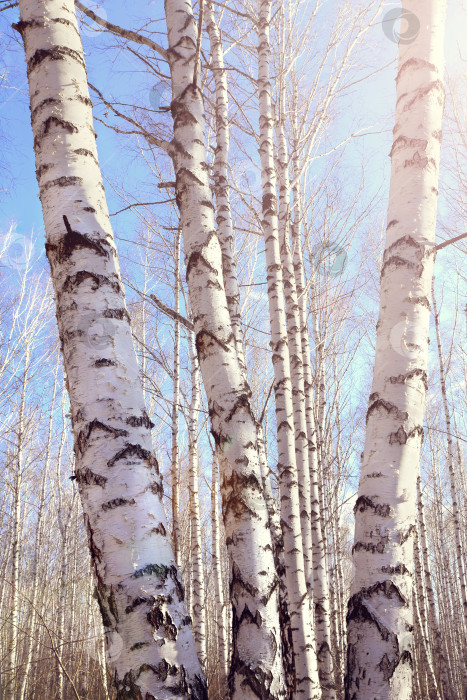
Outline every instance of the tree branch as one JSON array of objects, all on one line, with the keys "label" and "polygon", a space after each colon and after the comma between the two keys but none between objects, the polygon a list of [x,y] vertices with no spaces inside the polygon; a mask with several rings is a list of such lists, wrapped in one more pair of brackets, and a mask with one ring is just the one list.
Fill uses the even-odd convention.
[{"label": "tree branch", "polygon": [[114,216],[135,207],[146,206],[150,206],[160,204],[170,203],[175,201],[175,198],[170,198],[170,199],[153,202],[140,202],[131,204],[109,215],[110,216]]},{"label": "tree branch", "polygon": [[95,86],[88,82],[89,87],[95,92],[96,92],[102,101],[116,116],[125,120],[136,127],[139,131],[135,132],[125,132],[119,131],[117,127],[109,127],[120,133],[135,133],[144,137],[150,145],[155,145],[162,149],[172,158],[173,148],[171,144],[166,140],[157,138],[150,133],[139,123],[135,120],[117,110],[112,104],[107,101],[99,90]]},{"label": "tree branch", "polygon": [[192,332],[194,331],[194,327],[193,323],[180,314],[175,311],[166,305],[153,294],[150,294],[149,297],[160,310],[165,314],[174,320],[179,322]]},{"label": "tree branch", "polygon": [[4,11],[18,6],[19,3],[18,2],[14,2],[12,3],[1,8],[0,7],[0,12],[2,12]]},{"label": "tree branch", "polygon": [[452,239],[449,239],[439,244],[435,247],[435,250],[440,250],[446,247],[451,244],[453,244],[467,237],[467,232],[464,233]]},{"label": "tree branch", "polygon": [[274,386],[274,381],[272,381],[269,390],[259,421],[260,424],[262,424],[270,397]]},{"label": "tree branch", "polygon": [[95,14],[94,12],[82,4],[79,0],[75,0],[75,5],[86,15],[95,22],[112,33],[139,44],[147,46],[157,52],[167,61],[167,53],[165,49],[150,39],[131,30],[124,29],[111,23]]}]

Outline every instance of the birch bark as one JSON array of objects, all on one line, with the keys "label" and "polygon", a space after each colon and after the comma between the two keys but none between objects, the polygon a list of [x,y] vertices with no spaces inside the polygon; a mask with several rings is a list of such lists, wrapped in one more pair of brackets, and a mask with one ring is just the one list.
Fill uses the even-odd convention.
[{"label": "birch bark", "polygon": [[[30,629],[34,631],[34,627],[37,617],[37,608],[39,604],[39,568],[40,554],[43,544],[44,526],[44,517],[46,513],[45,503],[46,497],[46,489],[49,467],[52,454],[52,441],[53,419],[57,384],[58,362],[57,361],[50,407],[45,459],[42,476],[39,497],[33,558],[32,572],[31,574],[33,586],[30,603],[31,610],[30,615]],[[27,647],[24,671],[18,695],[22,698],[25,696],[35,645],[35,640],[32,634],[31,635]]]},{"label": "birch bark", "polygon": [[272,356],[274,371],[274,388],[276,407],[279,482],[281,503],[281,522],[283,531],[285,564],[290,618],[291,618],[296,682],[294,697],[312,699],[321,697],[318,673],[313,619],[305,576],[300,516],[300,500],[295,452],[294,425],[290,363],[283,295],[283,283],[279,244],[275,170],[274,163],[273,122],[270,75],[270,53],[269,26],[271,10],[271,0],[258,0],[258,77],[259,99],[260,151],[262,177],[263,215],[262,224],[265,243]]},{"label": "birch bark", "polygon": [[189,500],[191,539],[192,592],[193,630],[196,648],[202,667],[206,668],[206,607],[200,519],[198,459],[198,421],[200,402],[200,384],[199,367],[193,335],[191,333],[190,344],[191,378],[192,395],[189,409],[188,426],[189,454]]},{"label": "birch bark", "polygon": [[297,471],[300,487],[300,516],[306,580],[312,600],[316,630],[317,656],[320,680],[323,700],[334,700],[336,696],[330,632],[329,600],[326,596],[324,586],[326,567],[323,567],[320,544],[321,538],[316,520],[315,494],[311,495],[311,472],[309,458],[315,459],[315,451],[309,449],[308,430],[314,431],[314,425],[307,425],[307,400],[305,388],[304,359],[304,352],[309,355],[308,335],[302,345],[302,321],[293,261],[290,246],[290,194],[287,147],[284,128],[280,116],[276,126],[278,150],[277,156],[279,177],[279,240],[283,274],[288,343],[290,352],[290,371],[291,377]]},{"label": "birch bark", "polygon": [[[177,567],[181,566],[180,553],[180,543],[181,539],[180,526],[180,486],[179,463],[179,421],[180,399],[180,323],[176,317],[174,329],[174,367],[173,390],[172,419],[172,452],[171,456],[172,462],[171,468],[172,490],[172,536],[174,551],[174,555]],[[180,314],[180,255],[181,231],[179,226],[176,236],[175,248],[174,305],[175,314]]]},{"label": "birch bark", "polygon": [[[314,410],[314,399],[308,326],[304,267],[300,233],[301,197],[298,163],[293,157],[293,215],[291,229],[293,263],[299,310],[301,344],[303,368],[308,458],[310,474],[310,516],[312,537],[313,587],[313,599],[318,650],[318,660],[322,660],[320,665],[326,677],[328,667],[334,663],[331,652],[330,594],[322,525],[322,513],[320,503],[320,490],[319,485],[320,473],[318,461],[317,438]],[[332,693],[332,682],[330,688]]]},{"label": "birch bark", "polygon": [[228,660],[228,645],[226,636],[227,626],[226,604],[224,599],[224,595],[222,579],[222,571],[220,537],[219,506],[219,468],[216,454],[214,454],[212,465],[211,506],[212,540],[212,553],[214,585],[216,609],[216,627],[220,666],[219,671],[219,690],[221,694],[225,695],[227,691]]},{"label": "birch bark", "polygon": [[[59,496],[57,512],[59,529],[61,538],[61,560],[59,580],[58,615],[57,616],[57,635],[58,639],[57,644],[59,654],[62,660],[66,648],[64,640],[65,638],[65,610],[67,594],[68,557],[69,539],[69,529],[73,508],[73,500],[69,507],[68,514],[64,518],[65,505],[61,497],[61,485],[58,483]],[[65,677],[62,665],[57,658],[58,693],[60,698],[64,696]]]},{"label": "birch bark", "polygon": [[416,681],[422,678],[425,682],[421,684],[423,691],[419,688],[419,697],[421,697],[424,690],[432,700],[439,700],[443,697],[439,694],[432,664],[430,659],[427,638],[423,635],[419,611],[419,602],[414,587],[413,592],[413,609],[414,631],[414,666],[416,678],[414,678],[414,690],[416,687]]},{"label": "birch bark", "polygon": [[251,392],[244,378],[237,352],[222,274],[222,253],[215,227],[205,148],[205,120],[202,96],[196,79],[197,45],[198,34],[190,2],[165,0],[169,47],[167,53],[172,79],[172,113],[174,121],[173,160],[176,179],[176,195],[181,217],[186,259],[186,273],[200,367],[207,396],[212,428],[222,471],[221,488],[226,539],[231,568],[232,636],[232,658],[229,682],[233,700],[253,700],[259,697],[278,698],[285,694],[281,652],[278,605],[278,581],[274,566],[271,535],[267,527],[268,518],[262,485],[257,443],[257,427],[250,403]]},{"label": "birch bark", "polygon": [[277,164],[279,188],[278,234],[282,269],[288,346],[290,355],[290,365],[289,370],[291,383],[295,448],[295,458],[299,483],[300,511],[305,577],[309,593],[311,598],[313,577],[312,556],[312,539],[309,510],[310,506],[310,475],[308,459],[308,448],[305,409],[305,397],[298,299],[289,240],[290,214],[290,196],[287,146],[284,127],[281,113],[276,118]]},{"label": "birch bark", "polygon": [[134,697],[181,697],[206,698],[206,684],[194,649],[192,633],[183,601],[184,596],[170,546],[161,495],[162,487],[157,462],[152,454],[151,423],[146,412],[105,197],[97,156],[84,58],[72,0],[21,0],[19,29],[25,46],[37,175],[47,237],[46,250],[51,269],[57,307],[57,315],[72,415],[76,461],[75,477],[79,486],[101,613],[111,646],[121,646],[121,652],[110,656],[118,700]]},{"label": "birch bark", "polygon": [[16,687],[19,680],[17,665],[20,609],[19,588],[20,554],[20,544],[21,506],[22,484],[20,452],[14,457],[15,467],[13,486],[13,494],[11,506],[12,514],[12,529],[11,552],[12,558],[11,587],[11,611],[8,619],[9,625],[9,637],[7,645],[7,670],[4,688],[5,700],[16,700]]},{"label": "birch bark", "polygon": [[274,558],[276,570],[279,578],[279,611],[282,649],[283,665],[287,689],[287,700],[292,698],[295,682],[295,668],[291,621],[288,606],[288,599],[284,553],[284,545],[279,512],[273,492],[271,480],[271,474],[267,459],[261,418],[258,428],[258,439],[262,478],[262,482],[268,510],[269,521],[268,526],[272,534]]},{"label": "birch bark", "polygon": [[446,376],[442,350],[439,317],[434,290],[434,280],[433,278],[432,289],[433,315],[434,316],[440,374],[440,382],[446,427],[446,436],[448,448],[448,462],[449,478],[454,520],[454,529],[456,548],[456,559],[462,598],[464,617],[465,629],[467,632],[467,594],[466,573],[464,569],[464,565],[461,538],[460,515],[456,490],[455,465],[453,434],[451,423],[451,416],[448,401],[446,387]]},{"label": "birch bark", "polygon": [[228,88],[222,44],[219,29],[215,17],[212,0],[207,0],[205,9],[206,27],[209,35],[212,59],[212,70],[214,75],[216,104],[215,110],[216,120],[216,148],[213,166],[214,182],[214,190],[216,201],[216,221],[222,253],[222,265],[225,291],[235,340],[238,361],[246,378],[246,370],[243,345],[243,337],[240,310],[240,296],[236,266],[233,250],[234,233],[229,194],[228,166],[229,148]]},{"label": "birch bark", "polygon": [[449,682],[447,670],[439,624],[436,612],[434,592],[432,582],[431,569],[429,560],[427,538],[421,486],[421,477],[418,475],[416,486],[417,493],[418,529],[420,535],[421,555],[421,560],[423,564],[425,587],[427,598],[427,603],[429,626],[428,624],[429,633],[428,638],[431,638],[434,651],[435,661],[435,665],[439,681],[438,682],[445,698],[449,698]]},{"label": "birch bark", "polygon": [[16,441],[16,448],[13,460],[14,465],[13,486],[13,494],[11,508],[13,516],[12,547],[12,570],[11,579],[12,593],[11,616],[11,630],[7,648],[8,670],[7,682],[5,688],[5,700],[15,700],[17,693],[17,687],[21,682],[21,675],[17,667],[17,662],[19,646],[20,618],[20,591],[19,587],[20,577],[21,531],[21,523],[23,476],[23,464],[25,428],[26,391],[28,380],[28,375],[30,371],[31,351],[30,341],[26,340],[26,347],[20,397]]},{"label": "birch bark", "polygon": [[369,400],[366,437],[358,497],[355,507],[356,520],[353,553],[355,572],[348,608],[348,636],[346,698],[401,700],[412,698],[412,608],[413,542],[416,514],[416,472],[423,435],[431,282],[433,270],[442,113],[444,104],[443,66],[444,3],[433,0],[406,0],[402,10],[419,18],[420,32],[413,42],[399,44],[399,68],[396,81],[397,96],[386,241],[381,277],[380,307],[372,390]]}]

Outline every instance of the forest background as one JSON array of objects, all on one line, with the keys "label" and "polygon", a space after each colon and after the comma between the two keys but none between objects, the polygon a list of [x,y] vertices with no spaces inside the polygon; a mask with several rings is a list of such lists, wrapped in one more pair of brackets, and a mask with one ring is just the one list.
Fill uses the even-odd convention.
[{"label": "forest background", "polygon": [[[21,495],[16,536],[20,532],[21,623],[17,654],[35,668],[29,691],[39,693],[51,672],[58,677],[57,697],[69,697],[68,673],[92,697],[108,693],[103,666],[102,632],[93,606],[85,537],[75,486],[67,401],[64,391],[44,244],[42,215],[37,195],[23,46],[11,26],[18,12],[14,8],[0,14],[2,36],[0,134],[2,140],[0,220],[1,330],[1,521],[3,549],[0,564],[2,580],[10,581],[14,541],[14,500]],[[304,244],[309,301],[313,371],[322,375],[326,430],[331,437],[327,502],[331,576],[339,559],[342,579],[335,594],[336,629],[344,627],[346,593],[352,573],[353,506],[356,496],[373,359],[378,297],[378,274],[384,238],[392,136],[398,28],[383,25],[387,4],[373,21],[377,4],[323,3],[309,28],[305,3],[296,31],[307,29],[307,41],[295,57],[297,89],[301,95],[313,94],[317,106],[348,46],[349,38],[362,29],[310,152],[303,177],[308,200]],[[117,118],[112,107],[158,129],[161,135],[170,134],[170,87],[163,70],[157,76],[121,41],[85,18],[81,26],[89,79],[99,92],[92,90],[98,149],[151,421],[155,451],[164,476],[166,511],[171,519],[174,322],[150,296],[173,308],[175,238],[178,218],[170,183],[173,179],[169,157],[137,136],[118,133],[111,127],[131,132],[128,122]],[[275,489],[276,431],[273,401],[269,400],[272,379],[263,240],[259,233],[261,176],[256,135],[255,41],[246,4],[243,10],[219,7],[225,27],[232,113],[230,171],[246,360],[256,414],[263,414],[267,453]],[[429,362],[430,379],[421,474],[428,529],[430,563],[452,688],[460,689],[462,622],[455,559],[445,423],[441,399],[436,333],[432,326]],[[446,105],[440,183],[438,233],[440,242],[465,232],[465,56],[462,51],[467,25],[467,15],[462,2],[453,2],[448,9],[446,31]],[[460,469],[456,475],[460,512],[465,514],[466,489],[464,452],[467,436],[465,401],[467,310],[465,295],[465,242],[439,252],[435,273],[450,405],[453,414]],[[208,638],[213,650],[206,667],[212,685],[222,695],[213,622],[217,619],[213,601],[211,500],[212,452],[203,392],[197,422],[203,562],[207,592]],[[190,578],[190,522],[188,504],[188,426],[191,400],[190,333],[182,327],[180,449],[182,567],[186,583]],[[89,7],[123,28],[140,28],[151,18],[154,39],[164,45],[165,25],[161,3],[103,3]],[[208,153],[214,140],[213,79],[209,69],[209,40],[202,35],[202,77],[208,117]],[[14,632],[9,614],[10,595],[6,584],[0,601],[2,658],[6,658]],[[40,579],[40,614],[31,619],[29,593],[34,579]],[[46,524],[40,556],[35,555],[38,513]],[[13,459],[21,433],[23,456],[19,475]],[[111,321],[90,342],[98,344],[113,331]],[[395,330],[394,344],[406,353],[401,332]],[[183,285],[180,312],[189,317]],[[272,59],[276,69],[282,61],[277,49]],[[58,663],[50,672],[47,654]],[[335,44],[328,49],[333,27]],[[224,593],[229,590],[224,570]]]}]

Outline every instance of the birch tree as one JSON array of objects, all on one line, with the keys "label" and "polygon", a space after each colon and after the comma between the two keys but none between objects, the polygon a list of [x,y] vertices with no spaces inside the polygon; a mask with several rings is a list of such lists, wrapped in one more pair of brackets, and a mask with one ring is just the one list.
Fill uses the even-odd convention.
[{"label": "birch tree", "polygon": [[258,69],[260,148],[263,199],[262,224],[266,253],[269,310],[271,330],[271,347],[273,352],[274,382],[279,460],[278,468],[281,497],[281,508],[287,588],[292,629],[295,669],[295,697],[317,698],[321,696],[318,674],[313,620],[310,614],[310,603],[306,585],[300,513],[300,501],[298,479],[309,478],[303,473],[304,461],[300,462],[302,472],[298,472],[295,451],[294,418],[290,364],[283,294],[283,283],[280,256],[273,139],[274,128],[271,97],[269,28],[271,9],[270,0],[261,0],[258,4]]},{"label": "birch tree", "polygon": [[434,279],[432,286],[432,298],[440,375],[440,385],[443,403],[443,407],[445,420],[448,455],[448,464],[450,488],[454,519],[454,530],[456,546],[456,559],[458,571],[458,577],[461,589],[465,624],[467,630],[467,586],[462,553],[460,518],[456,489],[455,470],[455,451],[451,418],[451,413],[448,401],[446,386],[446,375],[441,342],[439,314],[434,289]]},{"label": "birch tree", "polygon": [[[372,39],[382,35],[379,21],[360,43],[378,2],[362,5],[290,2],[259,12],[257,0],[228,5],[205,1],[194,5],[167,3],[170,43],[165,36],[163,3],[133,6],[130,30],[107,21],[112,9],[90,10],[81,5],[85,51],[109,56],[89,77],[95,98],[94,122],[110,129],[99,153],[122,264],[119,283],[125,285],[144,398],[139,404],[158,429],[139,444],[156,456],[167,487],[163,495],[175,564],[177,544],[188,613],[193,615],[194,650],[204,647],[210,700],[230,698],[228,663],[233,651],[230,686],[237,698],[297,698],[289,609],[296,611],[315,650],[321,695],[343,697],[345,606],[351,584],[352,509],[370,379],[364,373],[373,342],[378,290],[374,280],[383,252],[377,178],[367,178],[379,155],[362,164],[362,182],[355,178],[360,143],[382,143],[387,135],[364,134],[345,152],[350,122],[367,118],[354,96],[363,95]],[[36,363],[27,380],[19,519],[12,507],[24,347],[29,333],[21,330],[30,283],[16,274],[17,249],[24,249],[20,226],[0,235],[0,656],[6,661],[10,649],[13,563],[17,561],[16,695],[32,700],[59,694],[62,699],[114,700],[111,679],[124,642],[120,624],[104,627],[93,589],[86,534],[79,505],[79,470],[68,434],[68,400],[53,410],[51,362]],[[405,485],[416,470],[410,419],[427,431],[421,454],[417,517],[403,521],[402,534],[415,527],[389,563],[380,561],[364,602],[380,626],[369,643],[375,655],[381,630],[385,647],[375,665],[392,683],[405,666],[391,650],[394,593],[385,576],[407,597],[399,643],[408,644],[413,664],[413,696],[441,700],[462,700],[465,638],[460,570],[465,568],[465,376],[463,285],[462,187],[457,125],[453,125],[450,174],[440,179],[441,242],[437,265],[442,382],[434,342],[425,419],[413,414],[420,364],[411,317],[400,326],[398,312],[411,308],[418,323],[425,286],[398,291],[405,263],[393,260],[382,277],[397,303],[380,311],[392,316],[388,343],[409,367],[389,353],[388,389],[405,391],[400,375],[404,371],[412,398],[386,397],[409,417],[388,428],[391,445],[366,482],[386,481],[396,466]],[[107,270],[93,264],[91,250],[75,250],[85,271],[96,276],[78,297],[90,301],[80,324],[67,326],[95,351],[90,361],[121,358],[120,320],[98,314],[123,308],[122,295],[101,303]],[[63,177],[92,173],[84,191],[97,190],[92,212],[72,214],[83,192],[65,201],[63,193],[76,191],[75,185],[50,186],[49,210],[63,203],[69,227],[96,242],[110,229],[92,224],[103,220],[93,160],[86,168],[84,153],[75,153]],[[379,497],[367,487],[363,515],[371,519],[364,546],[400,547],[382,528],[395,519],[383,511],[394,496]],[[136,443],[136,437],[111,434],[94,425],[89,438],[93,452],[86,463],[94,475],[109,477],[110,440]],[[43,143],[79,150],[75,132],[49,121]],[[404,82],[416,92],[415,78],[429,69],[411,60],[400,75],[402,120],[408,120]],[[127,431],[126,398],[118,421],[111,405],[95,400],[102,425]],[[95,547],[101,546],[101,504],[93,494],[87,511]],[[190,341],[195,340],[206,387],[192,392]],[[79,127],[80,105],[64,110],[51,103],[45,114]],[[108,385],[88,373],[82,395],[107,397]],[[399,241],[395,257],[422,265],[418,247]],[[303,548],[302,572],[292,568],[302,555],[283,549],[291,514],[294,518],[292,547]],[[67,337],[64,343],[73,390],[84,351],[75,363]],[[70,319],[77,295],[60,294],[62,325]],[[39,174],[43,190],[64,161],[40,158],[50,169]],[[46,99],[54,99],[50,71],[73,59],[43,59],[48,71]],[[211,483],[210,438],[205,429],[211,416],[217,442]],[[10,0],[0,0],[0,31],[13,15]],[[347,267],[336,275],[334,244],[347,252]],[[130,532],[128,561],[138,572],[141,558]],[[364,667],[349,697],[360,697],[369,675]],[[127,691],[131,696],[152,695],[141,672],[139,688]],[[420,90],[413,106],[426,99],[428,113],[438,97]],[[411,230],[410,214],[403,217],[393,242]],[[407,436],[402,461],[397,458],[400,423]],[[413,122],[409,148],[424,155]],[[134,511],[119,504],[110,527]],[[68,226],[63,225],[49,236],[49,245],[60,241]],[[309,610],[296,597],[297,584],[307,591]],[[411,175],[403,185],[411,197],[418,183]],[[300,679],[305,664],[294,632]],[[173,277],[184,254],[189,273]],[[168,669],[166,683],[187,694]],[[64,102],[73,94],[66,69],[65,87]],[[53,357],[54,331],[43,340]],[[397,172],[420,172],[405,160]],[[378,345],[379,377],[386,371],[381,364],[383,339]],[[279,422],[275,417],[274,387],[278,390]],[[397,514],[408,506],[402,489]],[[375,67],[383,85],[388,68]],[[380,429],[375,445],[388,444]],[[375,464],[372,442],[366,464]],[[399,303],[404,292],[416,302]],[[131,153],[136,168],[125,170]],[[119,352],[109,352],[117,337]],[[132,80],[114,80],[121,72]]]},{"label": "birch tree", "polygon": [[49,259],[57,306],[57,317],[70,399],[76,458],[75,478],[79,486],[101,614],[111,642],[121,639],[122,652],[110,659],[118,698],[141,695],[206,697],[205,681],[194,649],[192,634],[183,601],[183,591],[169,541],[161,499],[162,488],[156,459],[153,455],[150,430],[153,426],[146,412],[108,213],[97,156],[84,59],[73,2],[23,0],[20,5],[20,22],[16,25],[25,47],[37,176],[47,237],[46,250]]},{"label": "birch tree", "polygon": [[189,512],[191,535],[192,590],[193,630],[198,657],[203,667],[206,668],[206,606],[204,572],[202,552],[199,493],[198,446],[198,420],[200,404],[200,377],[199,366],[193,336],[190,339],[191,386],[192,391],[188,419],[189,465]]},{"label": "birch tree", "polygon": [[205,146],[205,122],[203,102],[199,86],[199,35],[190,2],[166,0],[165,5],[169,48],[167,53],[172,81],[172,98],[171,109],[174,121],[174,147],[172,155],[176,180],[177,202],[180,210],[186,260],[186,272],[200,367],[207,396],[212,428],[222,469],[221,487],[227,544],[231,565],[231,588],[233,648],[229,682],[233,700],[254,698],[263,695],[273,698],[283,697],[284,691],[278,608],[277,580],[272,553],[271,534],[267,528],[268,516],[262,485],[257,443],[257,428],[250,404],[251,391],[244,378],[238,358],[222,275],[221,251],[214,225],[212,198],[207,173]]},{"label": "birch tree", "polygon": [[348,610],[348,638],[346,698],[412,698],[412,607],[413,541],[416,513],[416,476],[414,465],[418,464],[423,435],[431,280],[433,272],[442,114],[444,103],[443,68],[444,3],[409,0],[403,3],[403,11],[419,19],[420,33],[411,43],[399,42],[399,62],[396,83],[396,119],[391,157],[391,176],[385,250],[381,272],[380,306],[372,387],[367,414],[367,427],[358,498],[355,507],[355,540],[353,551],[355,570]]},{"label": "birch tree", "polygon": [[227,603],[225,600],[222,579],[222,570],[220,536],[219,507],[219,469],[216,456],[213,453],[212,470],[211,500],[212,546],[213,573],[216,609],[216,628],[218,645],[219,661],[219,690],[221,695],[227,693],[227,681],[229,661],[227,633],[227,620],[226,609]]},{"label": "birch tree", "polygon": [[[174,353],[173,386],[172,425],[172,467],[171,471],[172,485],[172,523],[174,554],[177,566],[180,567],[180,493],[179,470],[179,434],[180,374],[180,323],[178,319],[175,319],[174,328]],[[174,309],[175,313],[179,315],[180,309],[180,258],[181,232],[179,228],[177,232],[175,250]]]}]

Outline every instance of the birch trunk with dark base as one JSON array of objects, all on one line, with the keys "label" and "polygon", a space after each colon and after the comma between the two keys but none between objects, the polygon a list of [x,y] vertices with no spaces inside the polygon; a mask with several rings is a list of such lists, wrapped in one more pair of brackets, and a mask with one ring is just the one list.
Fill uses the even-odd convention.
[{"label": "birch trunk with dark base", "polygon": [[268,465],[261,422],[258,428],[258,441],[261,466],[262,480],[268,511],[269,521],[268,526],[272,534],[273,548],[275,565],[279,580],[279,613],[282,648],[283,665],[287,689],[287,700],[291,700],[295,691],[295,669],[291,621],[288,606],[287,584],[284,557],[284,545],[279,513],[272,489],[270,469]]},{"label": "birch trunk with dark base", "polygon": [[174,121],[174,137],[171,154],[176,176],[176,198],[180,210],[186,260],[186,273],[198,354],[221,471],[221,488],[226,539],[231,568],[232,638],[232,658],[229,682],[233,700],[256,700],[259,696],[274,700],[285,696],[285,687],[282,666],[278,602],[278,580],[274,565],[271,535],[267,527],[268,517],[262,484],[257,441],[257,427],[250,403],[251,391],[244,378],[231,321],[222,274],[222,254],[214,223],[214,215],[205,150],[205,119],[202,95],[197,83],[197,29],[190,2],[165,0],[169,47],[167,53],[173,85],[171,109]]},{"label": "birch trunk with dark base", "polygon": [[413,42],[399,45],[399,68],[396,81],[397,97],[386,242],[381,273],[380,307],[372,390],[369,400],[366,437],[358,497],[355,507],[356,520],[353,553],[355,571],[348,608],[348,632],[346,698],[364,700],[402,700],[412,698],[413,630],[412,607],[413,545],[416,517],[416,477],[423,435],[430,304],[429,299],[433,271],[442,113],[444,104],[443,66],[444,4],[437,0],[406,0],[403,9],[418,16],[421,30]]},{"label": "birch trunk with dark base", "polygon": [[162,487],[157,462],[152,453],[151,424],[145,409],[142,390],[97,155],[84,58],[72,0],[21,0],[19,29],[25,46],[37,175],[47,237],[46,250],[51,269],[57,307],[57,317],[70,399],[76,458],[75,478],[79,486],[93,567],[97,583],[97,597],[112,652],[110,659],[118,699],[171,697],[207,698],[205,682],[194,648],[191,626],[183,600],[184,596],[168,535],[161,495]]}]

